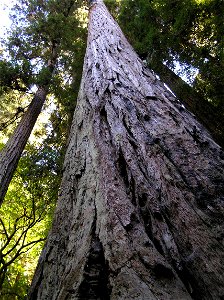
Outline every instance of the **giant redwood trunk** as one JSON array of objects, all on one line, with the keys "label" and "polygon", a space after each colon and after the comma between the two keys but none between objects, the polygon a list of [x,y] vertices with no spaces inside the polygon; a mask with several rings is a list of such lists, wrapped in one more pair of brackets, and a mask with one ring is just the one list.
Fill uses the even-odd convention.
[{"label": "giant redwood trunk", "polygon": [[47,300],[86,299],[114,299],[186,300],[190,299],[211,300],[224,299],[223,204],[223,162],[224,156],[219,147],[200,124],[196,120],[146,67],[137,56],[108,12],[101,0],[95,0],[90,9],[88,45],[85,58],[82,81],[64,165],[64,173],[56,213],[48,239],[40,258],[30,291],[29,299]]}]

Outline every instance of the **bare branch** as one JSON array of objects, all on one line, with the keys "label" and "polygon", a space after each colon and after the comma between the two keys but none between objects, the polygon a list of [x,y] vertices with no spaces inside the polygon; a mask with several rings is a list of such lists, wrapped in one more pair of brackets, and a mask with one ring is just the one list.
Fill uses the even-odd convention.
[{"label": "bare branch", "polygon": [[[27,253],[25,252],[29,251],[29,249],[28,249],[24,251],[21,251],[25,248],[31,245],[33,245],[33,246],[38,243],[46,240],[46,238],[40,238],[40,239],[33,241],[27,244],[20,247],[12,259],[5,264],[7,267],[11,264],[22,254]],[[31,248],[32,248],[31,246],[30,250]]]},{"label": "bare branch", "polygon": [[9,237],[4,223],[2,219],[0,217],[0,222],[2,225],[4,232],[4,233],[6,236],[6,237],[8,241]]},{"label": "bare branch", "polygon": [[12,124],[17,120],[21,118],[25,112],[25,110],[29,105],[25,106],[24,108],[22,107],[18,107],[16,112],[9,120],[5,122],[0,125],[0,131],[4,130],[5,129]]}]

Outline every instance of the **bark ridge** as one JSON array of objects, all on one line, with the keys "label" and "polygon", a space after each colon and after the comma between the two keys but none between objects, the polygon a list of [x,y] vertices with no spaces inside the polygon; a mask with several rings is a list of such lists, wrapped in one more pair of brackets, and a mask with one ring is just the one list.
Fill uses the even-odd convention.
[{"label": "bark ridge", "polygon": [[90,8],[89,35],[81,85],[64,166],[64,173],[56,212],[52,228],[38,265],[31,289],[29,299],[140,299],[220,300],[224,298],[224,275],[223,226],[224,177],[223,170],[224,156],[220,147],[213,141],[208,133],[142,62],[135,53],[110,15],[102,1],[96,2]]}]

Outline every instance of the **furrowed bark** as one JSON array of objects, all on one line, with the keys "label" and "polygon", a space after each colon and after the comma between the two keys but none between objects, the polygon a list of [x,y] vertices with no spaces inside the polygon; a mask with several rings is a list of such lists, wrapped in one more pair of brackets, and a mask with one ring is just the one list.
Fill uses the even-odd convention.
[{"label": "furrowed bark", "polygon": [[182,299],[213,300],[222,299],[224,295],[223,280],[223,194],[223,153],[207,132],[181,104],[145,66],[135,53],[110,15],[102,2],[98,0],[93,2],[90,9],[88,42],[79,96],[71,130],[58,203],[51,232],[40,258],[28,299],[58,299],[148,299]]},{"label": "furrowed bark", "polygon": [[159,75],[161,80],[166,83],[185,106],[189,110],[193,113],[200,122],[208,129],[212,136],[215,141],[224,149],[224,131],[223,133],[224,124],[223,115],[210,103],[204,99],[202,95],[198,94],[194,89],[185,82],[177,75],[166,66],[161,63],[158,59],[153,59],[149,61],[153,70]]}]

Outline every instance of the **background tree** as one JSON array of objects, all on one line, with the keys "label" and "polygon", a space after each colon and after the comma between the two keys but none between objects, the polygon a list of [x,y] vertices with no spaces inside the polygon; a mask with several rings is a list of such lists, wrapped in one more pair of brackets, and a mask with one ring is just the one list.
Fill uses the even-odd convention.
[{"label": "background tree", "polygon": [[110,15],[101,0],[91,1],[88,41],[80,90],[68,144],[60,193],[52,228],[41,256],[32,284],[29,299],[207,299],[222,299],[224,293],[223,286],[223,246],[222,241],[223,213],[222,206],[224,185],[223,170],[223,153],[207,132],[196,120],[148,69],[135,53]]},{"label": "background tree", "polygon": [[[22,152],[26,144],[37,118],[39,115],[48,93],[53,74],[55,70],[57,60],[60,53],[67,42],[66,40],[67,36],[62,32],[66,29],[68,34],[74,31],[73,27],[78,25],[77,17],[73,14],[75,1],[70,1],[64,2],[63,9],[59,1],[41,2],[32,1],[27,3],[21,2],[16,7],[16,11],[19,15],[18,20],[14,29],[11,33],[8,44],[10,54],[15,66],[10,62],[3,61],[1,71],[7,70],[8,75],[1,81],[3,92],[5,88],[14,88],[25,91],[29,89],[30,85],[25,86],[25,83],[29,84],[36,83],[38,87],[32,101],[20,122],[15,131],[0,154],[0,201],[2,202]],[[39,74],[36,78],[33,73],[39,68]],[[29,73],[25,72],[25,66],[29,65]],[[35,80],[32,82],[32,74]],[[22,64],[22,71],[19,69]]]}]

